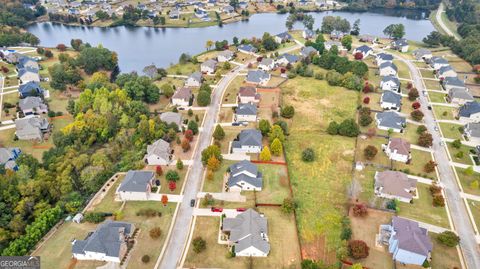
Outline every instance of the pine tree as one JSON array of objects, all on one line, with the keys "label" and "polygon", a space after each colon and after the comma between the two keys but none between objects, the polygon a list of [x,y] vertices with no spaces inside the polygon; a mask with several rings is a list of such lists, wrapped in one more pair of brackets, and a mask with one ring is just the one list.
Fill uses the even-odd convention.
[{"label": "pine tree", "polygon": [[213,138],[216,140],[223,140],[224,136],[225,138],[225,133],[222,127],[218,124],[215,129],[213,134]]},{"label": "pine tree", "polygon": [[276,156],[282,155],[281,154],[283,150],[283,147],[281,141],[277,138],[275,138],[271,144],[271,152]]},{"label": "pine tree", "polygon": [[268,147],[264,147],[260,154],[260,160],[265,161],[270,161],[271,159],[271,153]]}]

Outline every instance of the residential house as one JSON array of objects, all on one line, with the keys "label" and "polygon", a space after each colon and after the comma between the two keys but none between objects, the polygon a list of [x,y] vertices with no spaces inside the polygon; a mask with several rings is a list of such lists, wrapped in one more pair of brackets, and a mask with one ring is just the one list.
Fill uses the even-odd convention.
[{"label": "residential house", "polygon": [[31,81],[24,84],[19,85],[18,89],[20,97],[20,98],[24,98],[30,96],[37,96],[42,95],[44,94],[44,90],[40,85],[38,82]]},{"label": "residential house", "polygon": [[402,202],[410,203],[416,195],[416,186],[417,180],[410,178],[404,173],[397,171],[384,171],[382,172],[376,172],[375,175],[375,184],[374,182],[375,193],[377,196],[388,199],[396,199]]},{"label": "residential house", "polygon": [[231,14],[234,13],[235,10],[233,9],[235,8],[230,5],[226,5],[228,6],[224,6],[222,9],[223,12],[227,14]]},{"label": "residential house", "polygon": [[237,122],[256,122],[257,120],[257,106],[252,103],[242,103],[236,108],[235,112],[234,121]]},{"label": "residential house", "polygon": [[406,118],[392,111],[387,111],[385,112],[380,112],[375,115],[376,122],[377,124],[377,128],[386,131],[391,130],[394,132],[401,133],[406,126]]},{"label": "residential house", "polygon": [[278,43],[282,43],[293,40],[293,37],[287,32],[283,32],[274,36],[274,40]]},{"label": "residential house", "polygon": [[180,11],[177,9],[172,9],[169,13],[169,18],[173,20],[176,20],[180,18]]},{"label": "residential house", "polygon": [[437,70],[444,66],[448,66],[449,64],[449,62],[445,59],[441,57],[436,56],[432,56],[429,62],[429,63],[431,67],[435,70]]},{"label": "residential house", "polygon": [[276,61],[276,64],[281,66],[285,66],[289,64],[291,64],[291,65],[299,61],[299,57],[296,55],[286,53],[279,56]]},{"label": "residential house", "polygon": [[270,246],[268,236],[268,226],[267,219],[261,214],[252,209],[248,209],[244,212],[239,214],[234,218],[224,218],[222,224],[221,228],[223,232],[229,235],[229,243],[232,247],[232,249],[237,257],[265,257],[269,254]]},{"label": "residential house", "polygon": [[477,144],[480,144],[480,123],[476,122],[475,123],[471,122],[473,123],[469,123],[464,126],[464,134],[468,139],[468,140],[473,142]]},{"label": "residential house", "polygon": [[404,38],[400,38],[402,39],[393,40],[391,44],[393,49],[402,52],[407,52],[409,48],[409,46],[408,41]]},{"label": "residential house", "polygon": [[376,55],[376,60],[377,66],[379,66],[384,63],[387,62],[393,62],[393,56],[390,54],[384,53],[380,53]]},{"label": "residential house", "polygon": [[325,42],[324,43],[325,48],[327,51],[331,51],[329,50],[334,46],[336,46],[338,50],[338,51],[343,50],[343,44],[342,46],[341,42],[337,41],[327,41]]},{"label": "residential house", "polygon": [[262,144],[262,135],[260,131],[255,129],[246,129],[241,131],[237,138],[232,142],[232,153],[260,153],[263,147]]},{"label": "residential house", "polygon": [[17,71],[24,68],[28,68],[38,70],[40,69],[39,65],[37,61],[30,57],[20,57],[18,60],[18,64],[16,65]]},{"label": "residential house", "polygon": [[451,88],[448,93],[447,98],[448,101],[455,104],[463,105],[467,102],[471,102],[474,101],[474,98],[466,88]]},{"label": "residential house", "polygon": [[380,105],[382,109],[387,110],[391,110],[400,111],[402,103],[401,104],[402,97],[401,95],[392,91],[384,91],[381,96]]},{"label": "residential house", "polygon": [[318,55],[318,51],[314,48],[310,46],[306,46],[301,49],[300,54],[302,57],[306,57],[314,55]]},{"label": "residential house", "polygon": [[275,63],[273,59],[269,58],[263,58],[258,65],[258,69],[266,71],[269,71],[275,68]]},{"label": "residential house", "polygon": [[39,114],[44,114],[48,112],[48,106],[45,104],[43,99],[39,97],[33,96],[29,96],[27,97],[19,100],[19,106],[24,115]]},{"label": "residential house", "polygon": [[337,30],[333,30],[330,34],[330,38],[333,40],[340,40],[344,37],[345,33],[342,32]]},{"label": "residential house", "polygon": [[269,73],[262,70],[249,70],[246,77],[246,82],[251,84],[260,85],[264,86],[265,85],[268,83],[271,77],[271,76]]},{"label": "residential house", "polygon": [[195,16],[196,17],[204,21],[210,21],[209,15],[207,11],[203,9],[200,8],[196,10],[194,14]]},{"label": "residential house", "polygon": [[162,121],[168,124],[175,124],[179,127],[181,127],[183,124],[183,118],[181,114],[180,113],[172,112],[163,112],[160,116],[161,121]]},{"label": "residential house", "polygon": [[388,246],[389,251],[393,256],[393,260],[402,264],[412,264],[422,266],[426,260],[431,260],[431,253],[433,246],[428,235],[428,230],[419,226],[418,222],[411,220],[395,216],[393,216],[391,225],[381,225],[381,230],[389,247]]},{"label": "residential house", "polygon": [[384,144],[382,145],[382,149],[389,158],[391,160],[407,163],[411,160],[411,147],[410,143],[406,140],[401,138],[390,138],[388,144]]},{"label": "residential house", "polygon": [[7,50],[5,51],[3,51],[4,56],[3,57],[6,62],[11,64],[15,64],[18,63],[19,59],[25,56],[16,52]]},{"label": "residential house", "polygon": [[103,223],[99,225],[93,233],[89,233],[84,240],[74,240],[72,243],[72,254],[75,259],[80,260],[93,260],[120,263],[127,252],[127,242],[133,235],[135,227],[132,223],[107,220]]},{"label": "residential house", "polygon": [[458,115],[460,121],[464,123],[475,122],[479,122],[480,120],[480,103],[476,102],[477,101],[473,101],[471,102],[467,102],[462,106],[459,108]]},{"label": "residential house", "polygon": [[400,86],[401,84],[398,78],[398,77],[389,75],[391,76],[384,76],[381,78],[380,85],[381,89],[385,91],[385,90],[392,91],[398,93],[402,92],[401,91]]},{"label": "residential house", "polygon": [[176,91],[172,97],[172,103],[173,105],[184,106],[190,106],[190,100],[193,100],[193,96],[192,92],[190,88],[184,88],[186,87],[176,90]]},{"label": "residential house", "polygon": [[147,146],[147,152],[144,158],[146,164],[149,165],[167,165],[171,163],[172,157],[172,150],[169,143],[162,139],[158,139],[152,144]]},{"label": "residential house", "polygon": [[309,39],[313,39],[315,36],[315,32],[309,29],[305,29],[304,31],[303,29],[302,36],[303,38],[308,40]]},{"label": "residential house", "polygon": [[116,191],[117,198],[123,201],[136,201],[149,200],[150,196],[151,190],[155,183],[155,173],[151,171],[135,170],[128,171],[123,180],[120,184]]},{"label": "residential house", "polygon": [[238,51],[246,54],[255,54],[257,51],[257,49],[251,45],[249,44],[242,44],[237,47],[237,49]]},{"label": "residential house", "polygon": [[395,64],[394,64],[391,62],[383,62],[379,67],[379,75],[382,76],[396,76],[398,71],[398,69]]},{"label": "residential house", "polygon": [[246,9],[248,7],[248,3],[244,1],[242,1],[238,3],[239,8],[244,9]]},{"label": "residential house", "polygon": [[457,77],[447,77],[441,81],[441,84],[443,88],[447,91],[450,91],[450,89],[455,88],[462,88],[466,89],[466,87],[465,82],[461,80]]},{"label": "residential house", "polygon": [[258,103],[260,100],[260,94],[258,93],[257,92],[256,88],[251,86],[247,86],[243,87],[240,87],[239,90],[237,97],[238,97],[237,100],[238,103]]},{"label": "residential house", "polygon": [[42,141],[44,134],[49,132],[51,127],[47,119],[37,116],[33,116],[31,115],[26,117],[17,119],[13,122],[15,122],[16,131],[15,134],[19,140],[38,140]]},{"label": "residential house", "polygon": [[376,42],[377,38],[376,37],[372,35],[364,34],[359,36],[359,40],[362,42],[372,43],[372,44]]},{"label": "residential house", "polygon": [[223,50],[225,51],[221,51],[217,56],[217,61],[220,62],[227,62],[233,59],[234,55],[234,53],[232,51],[228,50]]},{"label": "residential house", "polygon": [[38,72],[38,69],[30,68],[31,67],[26,67],[18,70],[18,74],[19,82],[20,84],[24,84],[30,82],[40,82],[40,76]]},{"label": "residential house", "polygon": [[214,7],[217,3],[217,1],[215,0],[207,0],[207,6],[212,7]]},{"label": "residential house", "polygon": [[355,55],[358,53],[361,53],[362,55],[362,59],[365,58],[373,53],[373,49],[370,47],[366,45],[361,45],[363,46],[358,47],[353,50],[352,54]]},{"label": "residential house", "polygon": [[2,148],[4,147],[0,148],[0,164],[3,165],[5,169],[9,169],[14,171],[18,171],[18,167],[16,163],[16,159],[20,156],[21,152],[22,151],[18,148]]},{"label": "residential house", "polygon": [[433,56],[431,51],[427,49],[421,48],[420,48],[413,51],[413,56],[418,60],[422,60],[428,62]]},{"label": "residential house", "polygon": [[446,78],[447,77],[457,77],[457,74],[453,68],[449,65],[447,66],[443,66],[439,68],[436,72],[437,79],[438,78],[442,80]]},{"label": "residential house", "polygon": [[200,87],[202,82],[202,73],[200,72],[194,72],[189,76],[185,82],[185,87]]},{"label": "residential house", "polygon": [[244,160],[229,166],[229,177],[227,182],[227,186],[229,191],[261,191],[263,186],[263,182],[262,173],[259,171],[257,166],[249,161]]},{"label": "residential house", "polygon": [[217,61],[213,60],[214,59],[210,59],[206,61],[202,63],[201,62],[200,68],[202,73],[213,74],[215,73],[217,65]]}]

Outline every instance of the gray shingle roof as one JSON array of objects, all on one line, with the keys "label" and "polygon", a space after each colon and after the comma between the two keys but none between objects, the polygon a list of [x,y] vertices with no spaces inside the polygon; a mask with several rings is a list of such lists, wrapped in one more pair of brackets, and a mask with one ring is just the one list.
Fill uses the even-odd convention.
[{"label": "gray shingle roof", "polygon": [[401,101],[402,97],[400,94],[395,93],[391,91],[384,91],[382,94],[381,99],[381,103],[386,102],[394,104],[398,107],[402,106],[401,105]]},{"label": "gray shingle roof", "polygon": [[162,139],[159,139],[152,144],[147,146],[147,156],[150,155],[155,155],[160,157],[164,159],[165,160],[169,160],[171,151],[170,144]]},{"label": "gray shingle roof", "polygon": [[147,190],[147,186],[150,181],[154,177],[154,173],[151,171],[129,170],[131,171],[128,171],[124,179],[120,185],[117,191],[136,192],[144,192]]},{"label": "gray shingle roof", "polygon": [[433,247],[427,232],[426,228],[420,228],[417,222],[402,218],[394,216],[392,219],[392,227],[396,233],[394,238],[398,240],[398,248],[422,255],[427,256],[431,252]]},{"label": "gray shingle roof", "polygon": [[220,54],[217,55],[221,56],[220,55],[226,58],[230,58],[234,56],[232,55],[235,54],[231,51],[229,50],[225,50],[218,53]]},{"label": "gray shingle roof", "polygon": [[363,53],[368,53],[368,51],[372,51],[372,48],[366,45],[362,45],[362,46],[356,48],[355,50]]},{"label": "gray shingle roof", "polygon": [[243,146],[257,146],[261,147],[262,145],[262,135],[260,131],[255,129],[247,129],[241,131],[238,138],[238,141],[233,141],[232,146],[235,148],[240,148]]},{"label": "gray shingle roof", "polygon": [[401,172],[395,171],[384,171],[382,172],[377,172],[375,178],[375,187],[377,188],[382,187],[382,193],[396,196],[401,197],[408,199],[412,199],[413,195],[407,190],[409,190],[416,187],[417,179],[411,179],[405,174]]},{"label": "gray shingle roof", "polygon": [[314,48],[310,46],[306,46],[308,47],[303,47],[300,52],[301,55],[304,56],[308,56],[314,53],[317,53],[317,50]]},{"label": "gray shingle roof", "polygon": [[456,71],[449,65],[445,66],[443,66],[438,69],[438,73],[441,74],[442,74],[449,71]]},{"label": "gray shingle roof", "polygon": [[201,64],[203,66],[207,66],[207,67],[215,69],[217,65],[217,61],[213,60],[214,59],[210,59],[206,61]]},{"label": "gray shingle roof", "polygon": [[181,127],[183,119],[182,120],[182,116],[180,113],[172,112],[165,112],[160,115],[160,119],[168,124],[174,123],[177,124],[178,127]]},{"label": "gray shingle roof", "polygon": [[376,55],[378,56],[377,57],[385,61],[391,61],[393,60],[393,56],[390,54],[384,53],[380,53]]},{"label": "gray shingle roof", "polygon": [[48,129],[49,125],[48,120],[41,117],[35,116],[33,117],[28,117],[17,119],[15,120],[16,130],[16,134],[19,138],[24,139],[42,139],[42,131]]},{"label": "gray shingle roof", "polygon": [[407,40],[403,38],[397,40],[395,40],[392,42],[393,46],[397,47],[401,47],[409,45],[408,44]]},{"label": "gray shingle roof", "polygon": [[268,73],[262,70],[249,70],[246,78],[248,82],[259,83],[263,80],[266,79],[267,79],[271,76]]},{"label": "gray shingle roof", "polygon": [[39,83],[34,81],[31,81],[20,85],[18,89],[21,95],[25,97],[26,96],[28,96],[32,94],[32,92],[39,93],[43,93],[44,89],[41,87]]},{"label": "gray shingle roof", "polygon": [[283,32],[276,35],[276,36],[282,39],[283,40],[290,40],[294,38],[287,32]]},{"label": "gray shingle roof", "polygon": [[[258,171],[257,166],[249,161],[244,160],[234,164],[229,167],[230,172],[230,176],[227,183],[228,186],[231,187],[238,185],[242,181],[246,182],[256,187],[261,188],[263,187],[262,173]],[[256,176],[250,176],[245,173],[249,173]]]},{"label": "gray shingle roof", "polygon": [[27,110],[37,108],[42,108],[40,107],[46,108],[46,107],[43,101],[44,100],[39,97],[29,96],[23,99],[20,99],[19,104],[20,109],[23,110]]},{"label": "gray shingle roof", "polygon": [[200,83],[202,79],[202,73],[197,71],[197,72],[192,73],[192,74],[188,77],[194,80],[199,82]]},{"label": "gray shingle roof", "polygon": [[240,50],[250,52],[256,52],[257,50],[256,48],[251,45],[247,44],[242,44],[238,46],[238,50]]},{"label": "gray shingle roof", "polygon": [[406,123],[406,119],[398,114],[392,111],[389,111],[385,112],[381,112],[376,114],[376,117],[378,121],[379,126],[382,126],[387,128],[398,129],[403,129]]},{"label": "gray shingle roof", "polygon": [[449,96],[451,99],[456,98],[470,101],[474,101],[474,100],[473,96],[469,93],[467,89],[463,88],[451,88],[449,91]]},{"label": "gray shingle roof", "polygon": [[298,61],[299,59],[299,57],[295,55],[286,53],[278,57],[278,59],[284,59],[282,58],[286,59],[289,63],[294,63]]},{"label": "gray shingle roof", "polygon": [[425,56],[426,55],[430,55],[432,54],[430,50],[422,48],[418,49],[413,51],[413,55],[418,59],[419,59]]},{"label": "gray shingle roof", "polygon": [[447,64],[449,63],[448,60],[447,60],[444,58],[436,56],[435,56],[430,59],[430,63],[435,64],[433,63],[443,64]]},{"label": "gray shingle roof", "polygon": [[265,253],[269,253],[270,249],[270,245],[266,238],[268,231],[267,219],[252,209],[248,209],[248,210],[240,214],[235,218],[224,218],[222,229],[230,232],[230,241],[234,242],[236,252],[242,251],[250,247],[254,247]]},{"label": "gray shingle roof", "polygon": [[236,111],[235,111],[237,115],[257,115],[257,106],[249,103],[245,103],[247,104],[239,104],[239,105],[236,109]]},{"label": "gray shingle roof", "polygon": [[379,68],[380,70],[383,69],[391,67],[392,68],[396,71],[398,71],[398,69],[395,64],[394,64],[391,62],[382,62],[384,63],[380,64]]},{"label": "gray shingle roof", "polygon": [[273,64],[274,63],[273,59],[269,58],[263,58],[261,62],[258,64],[263,65],[264,65],[268,66]]},{"label": "gray shingle roof", "polygon": [[461,117],[465,117],[469,118],[472,114],[480,113],[480,103],[474,101],[472,102],[468,102],[463,105],[459,110],[459,116]]},{"label": "gray shingle roof", "polygon": [[443,85],[448,86],[446,85],[450,86],[465,87],[465,83],[457,77],[447,77],[442,81]]},{"label": "gray shingle roof", "polygon": [[383,83],[391,81],[396,83],[394,84],[398,85],[396,86],[400,85],[400,81],[399,81],[398,77],[390,75],[388,76],[382,76],[381,80]]},{"label": "gray shingle roof", "polygon": [[465,125],[465,132],[468,132],[471,137],[476,137],[476,138],[480,137],[480,123],[469,123]]},{"label": "gray shingle roof", "polygon": [[190,88],[185,88],[185,87],[176,91],[174,95],[173,94],[172,99],[181,99],[187,101],[189,100],[192,95],[192,92]]}]

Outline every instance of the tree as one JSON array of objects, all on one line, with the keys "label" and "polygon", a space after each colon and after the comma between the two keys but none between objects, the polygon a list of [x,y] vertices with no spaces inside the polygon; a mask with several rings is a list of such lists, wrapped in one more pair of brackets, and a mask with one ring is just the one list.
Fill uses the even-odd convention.
[{"label": "tree", "polygon": [[339,124],[337,122],[333,121],[331,121],[327,129],[327,133],[331,135],[337,135],[339,131]]},{"label": "tree", "polygon": [[348,244],[348,249],[351,256],[355,259],[360,259],[368,257],[369,253],[369,248],[365,242],[360,240],[350,240]]},{"label": "tree", "polygon": [[360,115],[360,117],[359,121],[360,125],[365,127],[366,126],[370,125],[373,121],[373,118],[369,115]]},{"label": "tree", "polygon": [[391,38],[398,39],[402,38],[405,34],[405,29],[403,24],[391,24],[387,26],[383,31],[384,34]]},{"label": "tree", "polygon": [[460,241],[460,237],[458,235],[451,231],[445,231],[437,235],[437,241],[442,244],[449,247],[454,247],[458,245]]},{"label": "tree", "polygon": [[210,50],[211,48],[214,44],[215,43],[211,40],[207,40],[206,43],[206,45],[205,46],[207,50]]},{"label": "tree", "polygon": [[65,44],[59,44],[55,47],[60,51],[63,52],[64,50],[65,52],[67,48]]},{"label": "tree", "polygon": [[368,213],[368,209],[366,205],[364,204],[359,203],[354,205],[352,211],[354,216],[357,217],[363,217],[367,215]]},{"label": "tree", "polygon": [[285,197],[282,203],[281,208],[284,213],[288,214],[292,213],[295,209],[296,208],[296,204],[294,200],[292,198],[288,197],[286,199]]},{"label": "tree", "polygon": [[416,132],[417,134],[421,134],[425,132],[426,130],[427,132],[427,129],[425,125],[421,125],[417,127]]},{"label": "tree", "polygon": [[194,238],[192,242],[194,252],[197,253],[203,252],[206,248],[207,247],[206,242],[202,237],[198,236],[199,237]]},{"label": "tree", "polygon": [[167,184],[169,184],[169,188],[172,193],[176,188],[176,182],[172,181],[171,181]]},{"label": "tree", "polygon": [[50,58],[54,57],[53,56],[53,53],[49,50],[45,50],[45,54],[44,52],[45,57]]},{"label": "tree", "polygon": [[296,19],[296,15],[292,13],[292,14],[289,15],[286,20],[285,25],[286,27],[290,32],[293,28],[293,24],[295,23]]},{"label": "tree", "polygon": [[277,138],[283,143],[285,140],[285,136],[282,128],[278,125],[273,125],[270,131],[269,136],[269,141],[272,142],[273,142],[273,140]]},{"label": "tree", "polygon": [[261,132],[263,136],[265,136],[270,132],[271,126],[269,121],[265,119],[261,119],[259,122],[259,129]]},{"label": "tree", "polygon": [[184,167],[183,161],[180,159],[178,159],[176,163],[176,167],[178,170],[182,170]]},{"label": "tree", "polygon": [[313,30],[313,26],[315,21],[313,17],[314,16],[308,15],[303,15],[303,24],[305,27],[306,28],[310,30]]},{"label": "tree", "polygon": [[216,159],[220,161],[222,161],[222,157],[220,149],[217,145],[211,145],[202,151],[202,163],[205,165],[207,165],[208,161],[209,160],[211,156],[215,156]]},{"label": "tree", "polygon": [[358,36],[360,32],[360,19],[356,19],[358,20],[355,20],[354,25],[353,23],[352,29],[350,33],[351,35]]},{"label": "tree", "polygon": [[189,151],[191,147],[190,142],[187,138],[184,138],[181,143],[181,145],[183,152],[187,152]]},{"label": "tree", "polygon": [[218,124],[217,123],[217,127],[216,125],[213,135],[213,138],[216,140],[223,140],[225,136],[225,133],[223,128]]},{"label": "tree", "polygon": [[193,134],[194,135],[198,134],[199,130],[198,127],[198,123],[195,121],[189,120],[191,121],[189,121],[187,126],[188,130],[191,130]]},{"label": "tree", "polygon": [[415,109],[419,109],[421,106],[422,105],[418,102],[414,102],[413,104],[412,102],[412,108]]},{"label": "tree", "polygon": [[92,74],[97,71],[102,70],[112,71],[116,66],[117,68],[118,60],[117,54],[101,46],[96,47],[86,47],[81,50],[76,60],[79,66],[83,68],[87,74]]},{"label": "tree", "polygon": [[180,177],[177,171],[173,170],[169,170],[166,174],[166,176],[165,177],[167,181],[172,181],[177,182],[180,178]]},{"label": "tree", "polygon": [[211,93],[210,93],[206,91],[200,90],[197,96],[197,104],[200,106],[204,107],[210,105],[211,101]]},{"label": "tree", "polygon": [[220,166],[220,162],[216,157],[212,155],[208,160],[207,164],[207,168],[212,171],[216,171],[218,170]]},{"label": "tree", "polygon": [[270,161],[271,159],[271,153],[268,147],[266,145],[262,150],[259,157],[260,157],[260,160],[265,161]]},{"label": "tree", "polygon": [[343,136],[352,137],[357,137],[360,132],[359,127],[356,122],[352,119],[346,119],[339,125],[338,130],[338,134]]},{"label": "tree", "polygon": [[363,269],[363,267],[361,263],[357,263],[353,264],[350,268],[351,269]]},{"label": "tree", "polygon": [[81,47],[81,46],[83,43],[84,42],[80,39],[71,39],[71,40],[70,44],[72,48],[76,51],[80,51]]},{"label": "tree", "polygon": [[369,145],[364,149],[364,155],[367,160],[373,160],[378,152],[377,148],[375,146]]},{"label": "tree", "polygon": [[166,98],[170,98],[171,97],[174,95],[174,91],[173,87],[169,84],[165,84],[163,85],[162,85],[160,89],[162,93]]},{"label": "tree", "polygon": [[424,171],[427,173],[430,173],[435,171],[435,168],[437,164],[433,161],[431,160],[427,162],[424,167]]},{"label": "tree", "polygon": [[422,120],[424,116],[423,112],[422,112],[419,110],[416,110],[412,111],[410,115],[411,115],[412,119],[419,122],[420,121]]},{"label": "tree", "polygon": [[168,201],[168,196],[166,195],[162,195],[161,200],[162,203],[165,207],[167,205]]},{"label": "tree", "polygon": [[356,52],[354,55],[354,59],[357,60],[362,60],[363,58],[363,53],[359,52]]},{"label": "tree", "polygon": [[460,139],[457,139],[453,141],[451,145],[455,148],[458,149],[460,149],[462,145],[462,144]]},{"label": "tree", "polygon": [[295,111],[294,107],[290,105],[286,105],[281,108],[281,112],[280,113],[282,117],[290,119],[291,118],[294,116]]},{"label": "tree", "polygon": [[283,147],[281,141],[277,138],[275,138],[272,142],[270,146],[271,150],[272,153],[276,156],[280,156],[283,150]]},{"label": "tree", "polygon": [[302,160],[305,162],[313,162],[315,159],[315,153],[313,149],[311,148],[306,148],[302,153]]},{"label": "tree", "polygon": [[352,36],[350,35],[345,35],[341,40],[342,45],[346,48],[348,49],[346,50],[351,50],[352,46],[352,41],[353,43]]},{"label": "tree", "polygon": [[268,33],[264,33],[261,43],[263,48],[267,51],[272,51],[277,49],[279,45],[272,36]]},{"label": "tree", "polygon": [[149,263],[150,259],[150,256],[148,255],[143,255],[141,259],[142,262],[145,263]]},{"label": "tree", "polygon": [[468,176],[472,176],[474,174],[474,170],[472,166],[471,166],[467,167],[467,168],[463,170],[463,173]]},{"label": "tree", "polygon": [[161,236],[162,232],[161,228],[159,227],[155,227],[151,229],[150,228],[149,234],[152,239],[157,239]]},{"label": "tree", "polygon": [[425,133],[420,134],[418,140],[418,145],[422,146],[423,147],[431,147],[433,144],[433,138],[431,134],[427,132],[423,132]]},{"label": "tree", "polygon": [[411,101],[415,101],[419,96],[418,90],[415,88],[413,88],[409,90],[408,95],[408,99]]},{"label": "tree", "polygon": [[369,104],[370,100],[370,96],[369,98],[368,96],[364,98],[363,101],[364,104]]},{"label": "tree", "polygon": [[194,136],[194,134],[192,130],[191,129],[187,129],[185,132],[184,137],[185,135],[185,139],[189,140],[187,141],[192,141]]},{"label": "tree", "polygon": [[159,165],[157,165],[156,168],[156,172],[157,176],[162,176],[163,172],[162,167]]}]

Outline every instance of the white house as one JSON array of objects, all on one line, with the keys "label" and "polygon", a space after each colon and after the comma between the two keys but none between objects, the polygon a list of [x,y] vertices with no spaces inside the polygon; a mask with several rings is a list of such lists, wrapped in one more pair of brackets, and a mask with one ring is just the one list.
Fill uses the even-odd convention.
[{"label": "white house", "polygon": [[389,158],[391,160],[397,161],[405,163],[409,162],[411,159],[411,155],[410,151],[411,146],[409,142],[407,140],[400,138],[390,138],[388,144],[384,144],[382,145],[382,149]]},{"label": "white house", "polygon": [[471,141],[477,144],[480,144],[480,123],[469,123],[464,126],[464,135]]},{"label": "white house", "polygon": [[303,38],[309,40],[307,39],[311,39],[315,37],[315,32],[309,29],[305,29],[304,31],[303,29],[302,36]]},{"label": "white house", "polygon": [[380,105],[382,109],[387,110],[391,110],[400,111],[402,103],[401,104],[402,97],[401,95],[392,91],[384,91],[381,96]]},{"label": "white house", "polygon": [[258,167],[254,164],[249,161],[244,160],[229,166],[229,177],[227,182],[227,186],[229,191],[261,191],[263,186],[262,173],[258,171]]},{"label": "white house", "polygon": [[125,176],[122,182],[119,186],[116,191],[116,197],[123,201],[136,201],[149,200],[151,190],[155,183],[155,174],[151,171],[133,170],[129,170]]},{"label": "white house", "polygon": [[324,41],[324,46],[327,51],[331,51],[329,50],[334,46],[336,46],[338,49],[338,51],[343,50],[343,44],[342,46],[341,42],[337,41],[326,41],[325,43]]},{"label": "white house", "polygon": [[402,92],[401,91],[400,86],[401,84],[397,76],[383,76],[381,79],[380,84],[380,88],[385,91],[390,91],[398,93]]},{"label": "white house", "polygon": [[173,105],[182,106],[189,106],[190,104],[190,99],[192,99],[193,95],[191,89],[187,88],[181,88],[177,90],[172,97],[172,103]]},{"label": "white house", "polygon": [[202,73],[200,72],[194,72],[186,79],[185,83],[185,87],[200,87],[202,82]]},{"label": "white house", "polygon": [[479,122],[480,120],[480,103],[473,101],[474,102],[469,102],[465,103],[462,107],[459,108],[458,115],[459,119],[462,123]]},{"label": "white house", "polygon": [[238,103],[258,103],[260,100],[260,94],[258,93],[257,92],[256,88],[251,86],[243,86],[239,88],[238,96],[237,94]]},{"label": "white house", "polygon": [[256,122],[257,120],[257,107],[255,104],[251,103],[242,103],[236,108],[235,112],[234,121],[237,122]]},{"label": "white house", "polygon": [[218,62],[227,62],[233,59],[234,55],[235,54],[231,51],[229,50],[225,50],[221,52],[217,55],[217,58]]},{"label": "white house", "polygon": [[361,45],[363,46],[358,47],[353,50],[352,54],[355,55],[358,53],[360,53],[362,54],[362,58],[365,58],[373,53],[373,49],[370,47],[366,45]]},{"label": "white house", "polygon": [[262,135],[260,131],[255,129],[246,129],[241,131],[237,138],[232,142],[232,153],[260,153],[263,147],[262,144]]},{"label": "white house", "polygon": [[401,52],[407,52],[409,48],[409,45],[407,40],[403,38],[395,40],[391,43],[393,49],[397,50]]},{"label": "white house", "polygon": [[377,128],[383,130],[387,131],[391,130],[394,132],[401,133],[406,126],[406,118],[392,111],[388,111],[384,112],[376,113],[375,117],[377,125]]},{"label": "white house", "polygon": [[162,139],[160,139],[149,145],[147,147],[147,152],[145,156],[144,157],[146,164],[151,165],[166,165],[170,164],[172,157],[171,151],[172,153],[172,151],[169,143]]},{"label": "white house", "polygon": [[430,66],[435,70],[437,70],[444,66],[448,66],[449,64],[448,60],[445,59],[441,57],[435,56],[433,56],[429,61]]},{"label": "white house", "polygon": [[217,61],[213,60],[214,59],[209,59],[201,64],[200,67],[202,73],[213,74],[215,73],[217,65]]},{"label": "white house", "polygon": [[396,66],[396,65],[391,62],[385,62],[379,65],[379,75],[382,76],[396,76],[398,71],[398,69]]},{"label": "white house", "polygon": [[409,178],[406,174],[396,171],[385,171],[381,172],[375,172],[375,182],[374,186],[375,190],[375,194],[380,197],[390,199],[396,199],[402,202],[410,203],[416,195],[416,179]]},{"label": "white house", "polygon": [[268,72],[261,70],[249,70],[245,79],[246,83],[248,83],[256,85],[263,85],[261,86],[267,85],[270,80],[271,76]]},{"label": "white house", "polygon": [[418,60],[429,61],[433,56],[431,51],[427,49],[421,48],[413,51],[413,56]]},{"label": "white house", "polygon": [[391,54],[383,53],[378,53],[375,58],[378,67],[379,66],[386,62],[393,62],[393,56]]},{"label": "white house", "polygon": [[259,64],[258,63],[258,68],[265,71],[269,71],[275,68],[275,63],[273,59],[269,58],[263,58]]},{"label": "white house", "polygon": [[274,36],[274,40],[278,43],[282,43],[288,41],[293,40],[293,37],[287,32],[284,32],[280,33]]},{"label": "white house", "polygon": [[437,78],[442,79],[444,79],[448,77],[457,77],[457,74],[453,68],[449,65],[447,66],[443,66],[439,68],[436,72],[436,74]]}]

